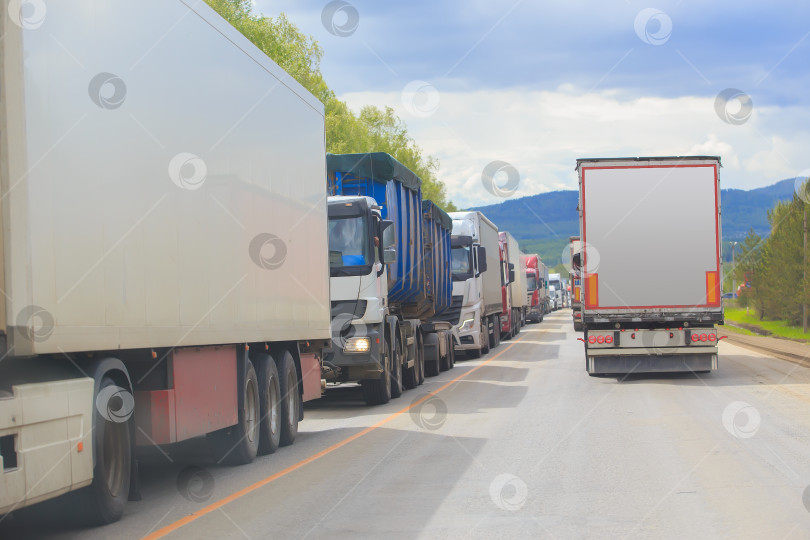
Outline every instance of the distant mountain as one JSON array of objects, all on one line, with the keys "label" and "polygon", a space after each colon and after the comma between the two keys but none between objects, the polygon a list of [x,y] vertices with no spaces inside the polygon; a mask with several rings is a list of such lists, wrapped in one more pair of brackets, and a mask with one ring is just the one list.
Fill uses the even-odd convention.
[{"label": "distant mountain", "polygon": [[[515,199],[509,199],[500,204],[471,208],[480,211],[498,225],[499,229],[509,231],[519,242],[524,252],[538,252],[546,263],[553,266],[559,263],[562,251],[570,236],[579,235],[577,208],[578,191],[556,191]],[[786,179],[769,186],[751,190],[721,189],[722,229],[724,242],[743,239],[752,227],[763,238],[770,233],[767,213],[777,202],[792,199],[795,179]]]}]

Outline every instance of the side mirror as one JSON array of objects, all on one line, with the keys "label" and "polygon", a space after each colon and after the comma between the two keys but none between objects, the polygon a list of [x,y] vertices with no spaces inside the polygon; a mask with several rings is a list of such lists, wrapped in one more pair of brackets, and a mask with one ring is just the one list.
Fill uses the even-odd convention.
[{"label": "side mirror", "polygon": [[486,248],[483,246],[477,246],[478,268],[478,274],[485,272],[487,269]]},{"label": "side mirror", "polygon": [[396,242],[394,222],[390,220],[380,220],[380,226],[382,242],[382,248],[388,248],[394,246]]},{"label": "side mirror", "polygon": [[572,258],[572,265],[573,269],[577,271],[581,270],[581,253],[576,253]]},{"label": "side mirror", "polygon": [[391,264],[397,261],[397,253],[395,249],[383,249],[383,264]]},{"label": "side mirror", "polygon": [[509,282],[511,283],[515,282],[515,276],[514,265],[512,264],[510,264],[509,275]]}]

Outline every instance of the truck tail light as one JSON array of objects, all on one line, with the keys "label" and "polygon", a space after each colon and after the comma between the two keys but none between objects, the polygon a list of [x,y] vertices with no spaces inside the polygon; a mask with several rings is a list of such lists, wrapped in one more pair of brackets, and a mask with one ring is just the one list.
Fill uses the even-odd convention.
[{"label": "truck tail light", "polygon": [[609,344],[613,343],[614,340],[612,336],[607,336],[604,338],[604,342],[607,344]]},{"label": "truck tail light", "polygon": [[714,342],[717,339],[715,334],[710,334],[708,335],[708,339],[710,342]]},{"label": "truck tail light", "polygon": [[605,342],[605,337],[600,335],[596,338],[596,342],[599,344],[601,344]]},{"label": "truck tail light", "polygon": [[585,277],[586,289],[586,305],[589,307],[594,307],[598,306],[598,274],[594,273],[595,274],[590,274]]},{"label": "truck tail light", "polygon": [[707,303],[711,305],[719,304],[720,298],[719,280],[717,271],[708,271],[706,274],[706,293]]},{"label": "truck tail light", "polygon": [[589,343],[594,344],[598,341],[597,340],[596,336],[591,335],[590,337],[589,335],[588,341]]},{"label": "truck tail light", "polygon": [[691,336],[691,340],[692,342],[696,342],[700,341],[700,336],[696,334],[692,334]]}]

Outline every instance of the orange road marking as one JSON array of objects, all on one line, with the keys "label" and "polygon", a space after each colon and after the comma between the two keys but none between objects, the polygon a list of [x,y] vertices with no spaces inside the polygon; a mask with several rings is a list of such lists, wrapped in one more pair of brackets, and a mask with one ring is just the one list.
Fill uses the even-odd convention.
[{"label": "orange road marking", "polygon": [[358,439],[400,416],[459,381],[481,368],[487,365],[513,347],[522,338],[518,338],[504,349],[470,370],[449,381],[437,389],[427,394],[417,401],[355,434],[284,469],[235,492],[230,495],[211,504],[144,537],[143,540],[155,540],[161,538],[234,501],[327,455],[357,439]]}]

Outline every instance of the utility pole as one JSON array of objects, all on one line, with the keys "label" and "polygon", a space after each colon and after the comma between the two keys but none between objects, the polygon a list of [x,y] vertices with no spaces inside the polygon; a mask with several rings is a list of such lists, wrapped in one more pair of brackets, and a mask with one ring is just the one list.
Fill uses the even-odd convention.
[{"label": "utility pole", "polygon": [[[802,208],[804,211],[804,255],[802,258],[803,265],[802,266],[802,314],[802,332],[806,334],[807,332],[807,201],[803,201]],[[804,189],[806,195],[809,187],[807,183],[805,183]]]}]

